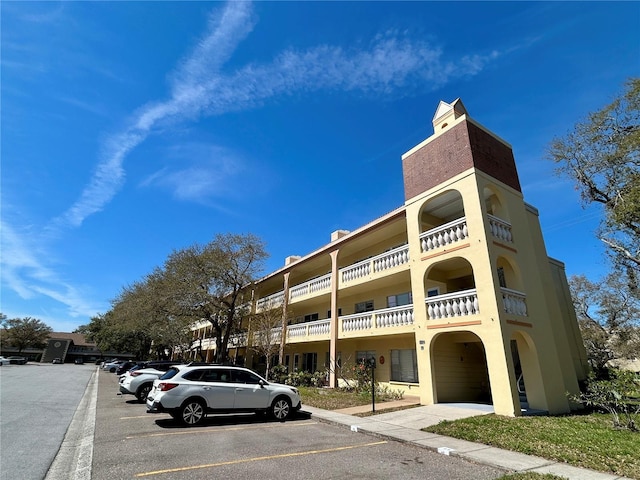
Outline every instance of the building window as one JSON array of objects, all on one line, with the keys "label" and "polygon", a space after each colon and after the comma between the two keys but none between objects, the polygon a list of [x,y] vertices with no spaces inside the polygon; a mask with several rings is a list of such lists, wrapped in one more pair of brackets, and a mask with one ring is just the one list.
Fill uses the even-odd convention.
[{"label": "building window", "polygon": [[286,368],[286,372],[289,373],[290,369],[290,354],[286,354],[284,360],[284,365]]},{"label": "building window", "polygon": [[357,351],[356,354],[356,363],[362,363],[367,362],[371,359],[375,359],[376,358],[376,354],[375,350],[371,350],[373,351]]},{"label": "building window", "polygon": [[310,322],[315,321],[319,319],[319,314],[317,313],[312,313],[314,314],[309,314],[304,316],[304,322]]},{"label": "building window", "polygon": [[313,352],[314,353],[303,353],[303,360],[302,371],[313,373],[317,371],[317,353]]},{"label": "building window", "polygon": [[402,294],[387,296],[387,307],[390,308],[405,305],[409,305],[413,303],[412,298],[412,292],[407,292]]},{"label": "building window", "polygon": [[431,288],[427,290],[427,297],[434,297],[439,295],[439,288],[437,287],[433,288]]},{"label": "building window", "polygon": [[355,305],[355,313],[362,313],[372,311],[374,310],[374,303],[373,300],[357,303]]},{"label": "building window", "polygon": [[[328,310],[327,313],[327,318],[330,319],[331,317],[331,310]],[[342,310],[340,307],[338,310],[338,316],[339,318],[342,314]]]},{"label": "building window", "polygon": [[402,350],[391,350],[391,380],[394,381],[412,383],[418,383],[417,362],[416,353],[415,349],[404,349]]},{"label": "building window", "polygon": [[294,357],[293,371],[296,372],[299,370],[299,354],[295,352]]}]

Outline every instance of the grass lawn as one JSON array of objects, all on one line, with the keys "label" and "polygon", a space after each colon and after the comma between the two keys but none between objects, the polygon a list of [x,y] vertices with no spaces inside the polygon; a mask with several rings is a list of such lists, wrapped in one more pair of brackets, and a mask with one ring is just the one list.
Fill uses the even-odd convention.
[{"label": "grass lawn", "polygon": [[640,433],[627,430],[616,430],[612,428],[610,416],[605,414],[588,414],[551,417],[522,417],[514,418],[491,415],[478,416],[451,422],[446,421],[423,430],[431,432],[550,459],[580,467],[606,472],[633,478],[640,479]]},{"label": "grass lawn", "polygon": [[[446,421],[425,429],[431,432],[554,460],[576,466],[619,475],[640,480],[640,432],[613,429],[609,414],[585,414],[581,415],[526,417],[505,417],[494,415],[484,415],[450,422]],[[300,387],[302,403],[327,410],[333,410],[371,403],[370,395],[360,395],[335,389],[325,389]],[[528,472],[502,477],[515,480],[554,480],[560,477]],[[391,410],[381,410],[377,413],[383,413]],[[376,401],[384,402],[384,398]]]}]

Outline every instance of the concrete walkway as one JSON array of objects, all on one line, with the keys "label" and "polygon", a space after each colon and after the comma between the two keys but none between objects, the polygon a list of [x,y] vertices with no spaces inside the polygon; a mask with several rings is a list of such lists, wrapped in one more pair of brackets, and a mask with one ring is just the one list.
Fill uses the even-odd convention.
[{"label": "concrete walkway", "polygon": [[631,480],[620,476],[575,467],[542,458],[471,442],[422,431],[423,428],[436,424],[443,420],[451,420],[492,413],[494,408],[490,405],[457,403],[453,404],[439,404],[428,406],[420,406],[388,413],[384,413],[384,409],[419,405],[418,397],[406,397],[399,401],[376,404],[376,414],[364,417],[353,416],[359,413],[371,412],[371,405],[329,411],[303,405],[303,411],[310,413],[317,420],[350,428],[355,433],[363,433],[411,444],[436,451],[442,454],[461,457],[470,461],[488,465],[513,472],[531,471],[541,473],[549,473],[572,480]]}]

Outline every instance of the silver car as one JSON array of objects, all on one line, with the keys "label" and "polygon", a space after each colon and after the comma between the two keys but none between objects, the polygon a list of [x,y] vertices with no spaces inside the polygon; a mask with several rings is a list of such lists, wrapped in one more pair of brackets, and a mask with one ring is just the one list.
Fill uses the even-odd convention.
[{"label": "silver car", "polygon": [[148,362],[139,368],[134,368],[121,375],[119,379],[119,390],[121,394],[130,395],[135,395],[140,403],[145,403],[149,392],[153,386],[153,382],[162,375],[170,368],[179,362],[167,362],[161,361],[159,362]]},{"label": "silver car", "polygon": [[298,390],[294,387],[267,381],[256,373],[246,368],[220,365],[207,366],[175,366],[155,381],[147,397],[147,412],[152,413],[167,412],[187,426],[202,424],[207,413],[239,413],[243,412],[270,413],[274,418],[283,421],[301,408],[301,400]]}]

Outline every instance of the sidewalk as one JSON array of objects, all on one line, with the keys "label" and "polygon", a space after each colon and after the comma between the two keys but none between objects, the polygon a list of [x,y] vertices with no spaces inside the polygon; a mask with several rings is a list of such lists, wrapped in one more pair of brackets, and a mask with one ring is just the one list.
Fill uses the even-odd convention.
[{"label": "sidewalk", "polygon": [[445,455],[457,456],[473,462],[479,463],[514,472],[532,471],[543,474],[549,473],[572,480],[631,480],[620,476],[580,468],[542,458],[422,431],[421,429],[438,423],[443,420],[453,420],[478,415],[493,413],[493,407],[489,405],[471,404],[439,404],[428,406],[417,406],[413,408],[386,413],[382,413],[387,409],[419,404],[418,397],[405,397],[403,400],[376,404],[376,414],[364,417],[355,417],[357,413],[371,412],[371,405],[328,411],[304,405],[302,411],[310,413],[317,420],[350,428],[355,433],[364,433],[429,449]]}]

